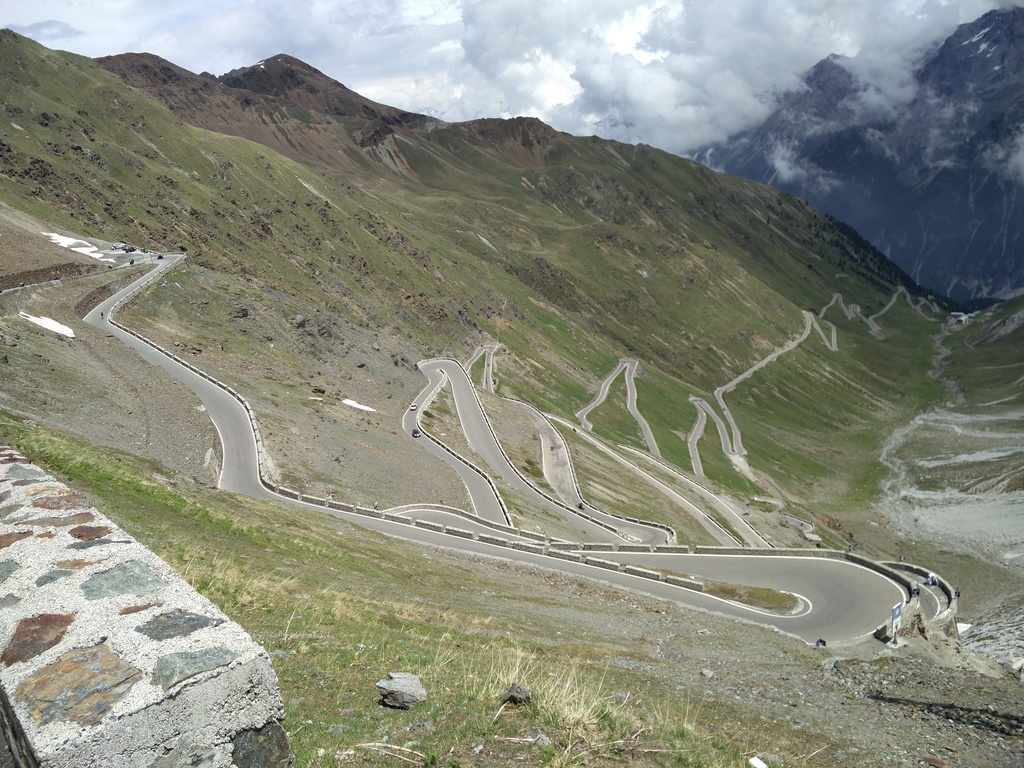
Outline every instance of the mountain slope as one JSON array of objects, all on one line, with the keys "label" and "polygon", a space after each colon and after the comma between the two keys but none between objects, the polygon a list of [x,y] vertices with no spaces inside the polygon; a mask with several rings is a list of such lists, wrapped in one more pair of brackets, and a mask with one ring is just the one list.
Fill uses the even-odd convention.
[{"label": "mountain slope", "polygon": [[[777,544],[800,542],[780,510],[814,521],[828,543],[855,544],[868,556],[938,555],[893,527],[875,509],[882,437],[942,394],[928,373],[942,316],[905,275],[854,232],[786,194],[646,147],[567,136],[533,119],[485,120],[450,126],[366,104],[284,56],[273,80],[236,88],[144,56],[122,58],[138,88],[89,59],[57,53],[5,31],[0,36],[0,197],[0,243],[9,243],[8,219],[24,222],[100,241],[122,240],[157,249],[186,248],[189,260],[119,314],[121,320],[234,387],[252,403],[279,482],[304,492],[382,507],[426,500],[464,506],[462,483],[398,427],[411,399],[425,383],[414,362],[428,356],[465,356],[482,341],[498,341],[497,389],[571,421],[622,357],[640,360],[639,405],[668,462],[696,475],[685,442],[699,421],[691,396],[713,403],[720,387],[742,432],[749,475],[740,472],[711,426],[698,441],[708,486],[727,492]],[[0,407],[155,460],[141,463],[106,448],[91,454],[74,441],[54,451],[50,432],[0,416],[0,429],[89,480],[86,489],[118,505],[139,529],[289,659],[278,659],[304,757],[381,737],[406,740],[408,730],[370,704],[338,709],[380,666],[418,664],[430,654],[441,678],[484,638],[504,640],[506,628],[530,647],[599,665],[609,690],[679,693],[716,697],[714,734],[740,735],[718,763],[745,761],[755,740],[818,766],[849,759],[851,744],[870,760],[892,748],[875,737],[883,728],[911,754],[935,741],[934,723],[913,716],[898,724],[870,695],[883,681],[876,662],[840,663],[822,681],[820,651],[796,648],[788,637],[681,612],[582,580],[552,580],[550,573],[420,550],[318,517],[210,490],[216,438],[194,399],[79,319],[125,272],[99,274],[0,296]],[[418,734],[425,754],[503,764],[522,761],[518,737],[542,718],[528,711],[482,712],[480,695],[463,686],[477,670],[431,699],[441,725]],[[684,513],[593,452],[572,444],[583,493],[605,509],[678,526],[683,543],[708,543],[684,524]],[[593,764],[670,763],[694,755],[684,739],[655,732],[650,753],[632,749],[604,716],[591,738],[613,746],[607,759],[570,735],[565,743]],[[481,394],[512,459],[529,475],[543,460],[535,426],[506,402]],[[996,564],[961,561],[943,551],[943,572],[969,583],[962,605],[1017,591]],[[599,437],[645,449],[624,415],[622,388],[591,416]],[[945,697],[950,679],[900,657],[900,685],[916,690],[914,712],[934,713],[921,691]],[[457,415],[443,393],[423,417],[458,447]],[[23,307],[76,327],[74,342],[35,330],[17,315]],[[42,257],[7,247],[0,276],[17,284]],[[551,520],[503,486],[516,525],[543,529]],[[1007,700],[962,671],[956,680],[1012,718]],[[815,718],[780,728],[778,716],[796,700]],[[1003,749],[1003,741],[979,738],[970,756]],[[338,733],[339,717],[360,721],[360,729]],[[682,723],[674,709],[655,722]],[[789,349],[740,382],[755,365]]]},{"label": "mountain slope", "polygon": [[[529,118],[448,125],[366,103],[286,57],[274,57],[281,71],[267,82],[258,68],[218,83],[145,56],[117,58],[143,92],[84,58],[55,53],[6,31],[0,35],[1,96],[8,109],[0,153],[0,189],[7,200],[71,232],[158,248],[186,248],[190,264],[139,302],[124,319],[159,342],[188,349],[203,366],[251,398],[283,483],[344,499],[398,503],[448,495],[444,470],[424,478],[416,450],[392,425],[422,381],[414,361],[439,354],[461,355],[488,338],[501,341],[501,390],[568,418],[592,397],[598,383],[622,357],[639,358],[644,374],[641,410],[654,427],[665,459],[689,471],[692,459],[682,439],[698,419],[689,397],[713,398],[713,392],[798,336],[807,310],[824,311],[838,329],[839,351],[831,351],[816,335],[731,394],[730,407],[743,426],[751,474],[738,474],[709,430],[699,443],[711,479],[749,497],[770,488],[808,513],[865,508],[881,432],[936,393],[924,372],[938,315],[895,301],[879,331],[863,319],[881,311],[912,281],[853,232],[770,187],[712,173],[698,164],[646,147],[571,137]],[[595,429],[622,443],[636,439],[609,422]],[[341,403],[349,397],[374,406],[377,414],[354,412]],[[840,314],[835,294],[863,314]],[[613,500],[627,514],[631,501]],[[656,511],[670,521],[679,511]],[[532,511],[514,510],[527,523]],[[20,382],[26,390],[46,381]]]},{"label": "mountain slope", "polygon": [[354,149],[385,137],[397,127],[415,128],[432,125],[432,119],[375,103],[351,91],[313,68],[286,55],[275,56],[255,66],[234,71],[218,79],[210,75],[196,75],[152,54],[125,54],[97,59],[100,65],[121,77],[125,82],[154,96],[183,121],[201,128],[256,141],[298,161],[351,171],[353,166],[345,159]]},{"label": "mountain slope", "polygon": [[719,168],[778,186],[847,221],[925,286],[959,300],[1002,298],[1024,290],[1024,260],[1020,256],[1024,235],[1024,167],[1021,163],[1021,125],[1024,121],[1024,8],[991,12],[960,28],[924,60],[914,77],[915,97],[893,108],[878,104],[874,87],[853,74],[850,63],[831,56],[809,71],[801,91],[785,95],[775,113],[761,125],[694,154],[697,158]]}]

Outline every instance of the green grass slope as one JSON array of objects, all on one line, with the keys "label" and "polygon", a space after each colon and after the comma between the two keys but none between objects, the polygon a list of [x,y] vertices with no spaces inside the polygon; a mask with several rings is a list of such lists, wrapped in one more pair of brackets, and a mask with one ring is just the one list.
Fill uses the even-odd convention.
[{"label": "green grass slope", "polygon": [[[65,435],[25,424],[0,410],[0,444],[14,444],[88,496],[242,625],[271,653],[286,707],[286,724],[297,765],[310,767],[402,765],[458,767],[476,765],[620,765],[719,768],[744,765],[749,743],[792,752],[807,750],[802,733],[778,734],[754,723],[739,729],[710,725],[713,718],[735,723],[728,706],[702,702],[698,717],[670,677],[653,686],[645,674],[608,659],[647,659],[649,642],[638,644],[627,628],[615,634],[589,631],[620,611],[621,596],[571,579],[569,596],[550,574],[523,572],[510,582],[506,570],[494,561],[476,561],[441,550],[420,551],[408,544],[295,508],[283,519],[279,507],[178,482],[164,475],[161,468],[118,451],[98,450]],[[428,701],[405,713],[378,706],[374,684],[396,670],[415,670],[428,690]],[[514,681],[532,692],[530,705],[502,707],[502,697]],[[669,608],[651,599],[649,613],[661,614]],[[789,651],[798,661],[813,656],[809,650]],[[503,595],[500,606],[487,596]]]},{"label": "green grass slope", "polygon": [[[837,292],[868,315],[884,307],[907,277],[848,230],[817,214],[801,201],[648,147],[563,135],[533,119],[485,120],[453,125],[401,120],[337,147],[338,163],[300,162],[315,133],[336,118],[315,114],[309,102],[294,101],[310,114],[289,124],[290,158],[259,143],[194,127],[156,101],[86,58],[51,51],[8,31],[0,32],[0,129],[0,193],[8,203],[78,234],[188,252],[188,266],[142,299],[123,319],[159,341],[193,350],[201,363],[245,392],[268,425],[268,443],[288,484],[323,492],[331,483],[323,465],[300,454],[312,447],[287,438],[288,430],[321,436],[317,449],[327,458],[358,439],[374,457],[401,451],[391,419],[420,384],[414,361],[436,354],[463,355],[483,339],[499,340],[502,391],[567,418],[592,398],[597,384],[619,357],[637,357],[650,378],[639,407],[663,440],[692,426],[691,394],[710,399],[712,392],[794,338],[803,327],[802,310],[821,310]],[[874,452],[885,429],[936,395],[924,371],[934,324],[899,306],[884,316],[882,334],[833,310],[840,350],[832,353],[814,336],[730,394],[752,465],[768,488],[813,511],[861,504],[869,496]],[[267,114],[225,106],[248,98],[245,91],[211,82],[209,97],[187,101],[194,122],[212,124],[211,109],[239,135],[239,122]],[[745,493],[756,490],[720,456],[707,456],[710,479]],[[381,416],[369,421],[336,405],[341,396],[374,397]],[[286,112],[288,92],[275,86],[258,95]],[[191,87],[190,74],[181,70],[162,87]],[[669,459],[689,470],[681,443],[668,449]],[[366,498],[376,482],[368,475],[350,493]],[[335,119],[351,133],[359,115],[343,114]]]}]

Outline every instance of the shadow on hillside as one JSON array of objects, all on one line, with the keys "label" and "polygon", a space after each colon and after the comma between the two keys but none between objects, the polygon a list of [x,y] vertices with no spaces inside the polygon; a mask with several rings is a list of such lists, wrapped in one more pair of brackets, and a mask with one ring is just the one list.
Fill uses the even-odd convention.
[{"label": "shadow on hillside", "polygon": [[979,709],[942,702],[930,702],[889,696],[876,692],[868,695],[871,699],[883,703],[907,707],[921,713],[926,713],[962,725],[966,725],[1000,734],[1019,737],[1024,735],[1024,717],[1017,715],[1001,713],[992,709]]}]

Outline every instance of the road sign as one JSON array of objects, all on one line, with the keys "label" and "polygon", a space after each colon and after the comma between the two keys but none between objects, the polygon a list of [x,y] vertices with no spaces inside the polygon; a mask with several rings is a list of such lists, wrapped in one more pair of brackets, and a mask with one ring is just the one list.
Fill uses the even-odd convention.
[{"label": "road sign", "polygon": [[892,628],[893,641],[895,644],[897,633],[901,626],[901,622],[903,603],[902,602],[893,606],[892,611]]}]

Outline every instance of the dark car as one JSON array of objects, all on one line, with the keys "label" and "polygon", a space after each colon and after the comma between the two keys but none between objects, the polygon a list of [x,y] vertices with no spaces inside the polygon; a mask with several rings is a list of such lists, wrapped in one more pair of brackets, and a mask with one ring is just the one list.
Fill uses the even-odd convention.
[{"label": "dark car", "polygon": [[415,438],[420,436],[420,431],[417,427],[412,430],[412,436]]}]

